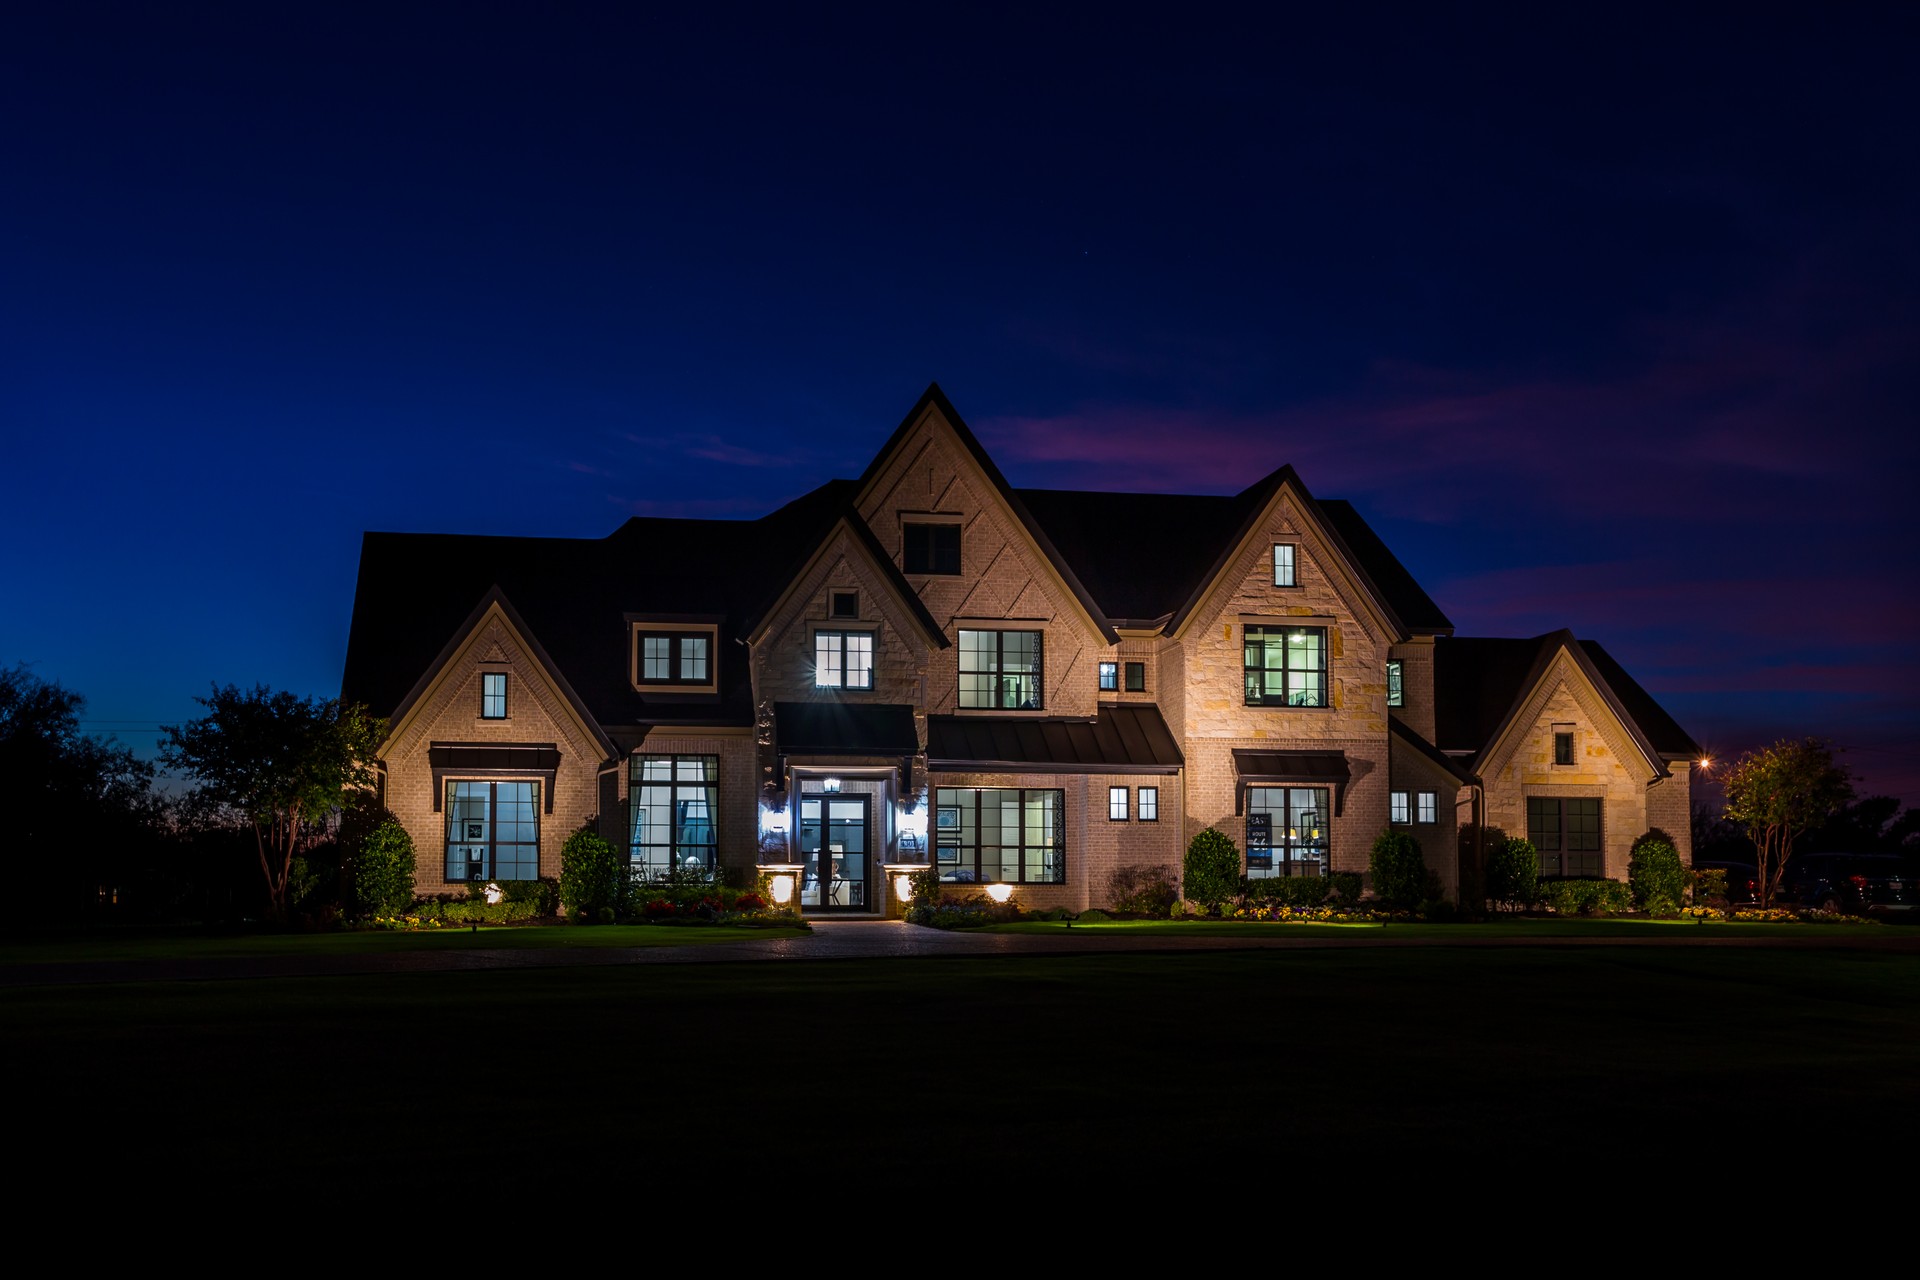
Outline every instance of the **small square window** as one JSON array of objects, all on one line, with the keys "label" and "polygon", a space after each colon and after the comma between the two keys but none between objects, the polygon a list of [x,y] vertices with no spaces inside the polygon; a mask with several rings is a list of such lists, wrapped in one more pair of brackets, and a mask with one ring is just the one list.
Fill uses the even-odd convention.
[{"label": "small square window", "polygon": [[1423,791],[1416,794],[1416,821],[1422,824],[1432,824],[1437,822],[1437,792]]},{"label": "small square window", "polygon": [[1157,821],[1157,787],[1143,787],[1139,788],[1138,801],[1138,820],[1143,821]]},{"label": "small square window", "polygon": [[1405,791],[1390,791],[1390,823],[1405,824],[1410,821],[1410,814],[1409,793]]},{"label": "small square window", "polygon": [[1560,730],[1554,734],[1554,762],[1556,766],[1570,766],[1575,763],[1574,748],[1574,733]]},{"label": "small square window", "polygon": [[1273,544],[1273,581],[1275,586],[1292,587],[1297,585],[1296,572],[1296,546],[1292,544]]},{"label": "small square window", "polygon": [[1127,662],[1126,667],[1126,690],[1132,692],[1144,692],[1146,687],[1145,662]]},{"label": "small square window", "polygon": [[859,596],[856,590],[835,590],[830,593],[830,617],[837,619],[857,619],[859,615]]},{"label": "small square window", "polygon": [[914,521],[903,525],[902,569],[907,575],[957,575],[961,573],[961,525],[957,523],[933,523]]},{"label": "small square window", "polygon": [[1114,662],[1099,662],[1098,667],[1098,688],[1103,691],[1118,691],[1118,664]]},{"label": "small square window", "polygon": [[1127,786],[1109,787],[1109,817],[1111,821],[1127,821],[1129,816],[1129,799]]},{"label": "small square window", "polygon": [[482,700],[481,717],[487,719],[505,719],[507,715],[507,674],[500,672],[488,672],[482,674]]},{"label": "small square window", "polygon": [[1391,707],[1400,707],[1404,705],[1403,666],[1401,660],[1388,660],[1387,665],[1387,705]]}]

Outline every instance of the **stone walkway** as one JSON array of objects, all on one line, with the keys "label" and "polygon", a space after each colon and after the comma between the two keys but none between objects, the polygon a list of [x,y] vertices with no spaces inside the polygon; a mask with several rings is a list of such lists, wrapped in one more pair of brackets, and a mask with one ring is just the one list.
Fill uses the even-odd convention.
[{"label": "stone walkway", "polygon": [[1392,927],[1340,936],[1290,934],[1283,930],[1232,937],[1184,937],[1099,931],[1009,935],[941,931],[893,921],[836,921],[816,924],[809,936],[673,947],[489,948],[349,954],[89,961],[0,966],[0,987],[143,982],[212,981],[382,973],[443,972],[643,965],[1135,953],[1376,948],[1719,947],[1770,949],[1869,950],[1920,955],[1920,930],[1891,928],[1868,935],[1834,935],[1815,925],[1794,936],[1730,937],[1713,928],[1697,935],[1678,929],[1660,936],[1582,937],[1516,935],[1511,937],[1403,935]]}]

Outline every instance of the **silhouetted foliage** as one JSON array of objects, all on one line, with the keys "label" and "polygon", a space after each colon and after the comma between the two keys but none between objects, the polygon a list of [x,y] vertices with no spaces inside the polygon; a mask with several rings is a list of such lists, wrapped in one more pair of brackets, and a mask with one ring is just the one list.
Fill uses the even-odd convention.
[{"label": "silhouetted foliage", "polygon": [[1920,808],[1908,808],[1902,813],[1899,800],[1889,796],[1869,796],[1840,807],[1827,820],[1808,830],[1801,843],[1805,851],[1838,852],[1908,852],[1920,848]]},{"label": "silhouetted foliage", "polygon": [[1370,851],[1369,866],[1373,893],[1389,908],[1412,910],[1433,896],[1429,883],[1430,877],[1418,841],[1408,832],[1389,829],[1376,838]]},{"label": "silhouetted foliage", "polygon": [[1854,797],[1847,769],[1835,762],[1830,744],[1818,739],[1782,740],[1767,748],[1745,754],[1736,761],[1724,781],[1727,817],[1742,826],[1755,845],[1761,907],[1770,906],[1798,835],[1825,822]]},{"label": "silhouetted foliage", "polygon": [[[1539,864],[1538,852],[1531,842],[1522,837],[1509,837],[1495,829],[1489,829],[1488,851],[1486,869],[1486,889],[1488,899],[1498,906],[1511,911],[1517,911],[1531,906],[1536,899]],[[1492,838],[1496,834],[1500,837],[1496,843]]]}]

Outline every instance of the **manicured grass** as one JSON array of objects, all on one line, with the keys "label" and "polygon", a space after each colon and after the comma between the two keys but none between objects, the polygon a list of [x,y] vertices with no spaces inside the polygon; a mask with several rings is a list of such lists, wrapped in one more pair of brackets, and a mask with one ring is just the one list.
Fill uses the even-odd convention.
[{"label": "manicured grass", "polygon": [[452,950],[696,946],[722,942],[801,936],[805,930],[706,926],[619,925],[595,926],[545,926],[454,928],[410,932],[378,930],[356,932],[213,935],[195,932],[98,933],[23,941],[17,939],[0,946],[0,965],[74,962],[207,959],[293,955],[329,956]]},{"label": "manicured grass", "polygon": [[[1920,1130],[1910,1096],[1920,1052],[1920,957],[1880,951],[1574,947],[1416,948],[601,967],[0,990],[14,1095],[58,1122],[60,1141],[32,1146],[35,1175],[51,1188],[84,1171],[149,1169],[142,1196],[249,1184],[347,1188],[368,1205],[474,1183],[637,1188],[705,1203],[719,1185],[821,1197],[853,1186],[980,1209],[999,1192],[1071,1212],[1088,1184],[1138,1193],[1105,1206],[1111,1231],[1137,1210],[1161,1231],[1168,1196],[1259,1174],[1335,1202],[1350,1228],[1388,1177],[1423,1205],[1452,1194],[1483,1211],[1618,1164],[1666,1184],[1710,1153],[1841,1153],[1910,1141]],[[1808,1117],[1845,1117],[1849,1137],[1836,1149],[1834,1126]]]},{"label": "manicured grass", "polygon": [[1173,937],[1341,936],[1357,932],[1386,933],[1401,939],[1463,940],[1492,938],[1511,940],[1567,938],[1672,937],[1792,937],[1797,938],[1883,936],[1887,927],[1874,922],[1844,923],[1779,923],[1605,918],[1587,919],[1519,918],[1475,924],[1383,923],[1375,922],[1325,923],[1213,920],[1117,920],[1105,922],[1058,922],[1028,921],[983,927],[980,932],[1024,934],[1106,932]]}]

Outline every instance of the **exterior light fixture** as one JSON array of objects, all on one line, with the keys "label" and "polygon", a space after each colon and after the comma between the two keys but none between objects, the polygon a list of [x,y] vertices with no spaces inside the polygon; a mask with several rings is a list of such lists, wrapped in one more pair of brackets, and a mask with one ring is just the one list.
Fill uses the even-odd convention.
[{"label": "exterior light fixture", "polygon": [[903,903],[912,900],[913,886],[912,876],[905,874],[899,874],[894,877],[894,886],[897,899]]},{"label": "exterior light fixture", "polygon": [[793,876],[786,874],[781,874],[770,877],[770,889],[772,897],[777,904],[784,905],[788,903],[792,896],[794,884]]},{"label": "exterior light fixture", "polygon": [[841,789],[841,780],[837,777],[828,777],[823,780],[823,790],[828,793],[839,793]]},{"label": "exterior light fixture", "polygon": [[1712,760],[1710,756],[1702,756],[1697,763],[1699,768],[1705,771],[1710,769],[1712,765]]},{"label": "exterior light fixture", "polygon": [[483,892],[485,900],[489,905],[497,905],[504,900],[504,892],[497,883],[489,882]]},{"label": "exterior light fixture", "polygon": [[762,825],[765,831],[772,834],[785,834],[789,825],[789,814],[784,810],[762,809]]},{"label": "exterior light fixture", "polygon": [[1004,883],[995,883],[985,886],[985,893],[992,901],[1003,904],[1009,901],[1013,889],[1012,885]]}]

